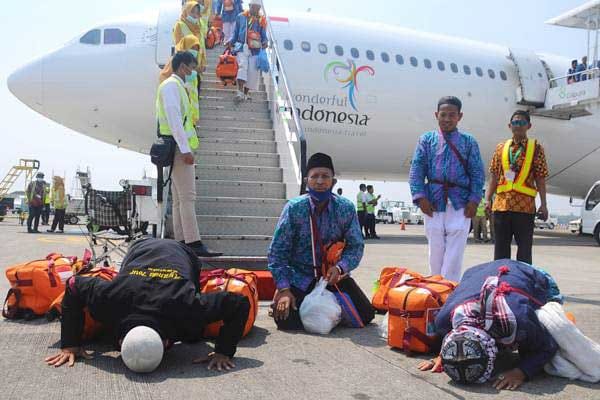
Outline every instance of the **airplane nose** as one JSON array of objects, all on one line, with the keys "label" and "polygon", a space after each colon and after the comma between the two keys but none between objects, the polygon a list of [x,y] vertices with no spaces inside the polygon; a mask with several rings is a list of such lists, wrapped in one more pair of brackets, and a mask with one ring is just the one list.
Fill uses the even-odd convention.
[{"label": "airplane nose", "polygon": [[35,110],[40,111],[43,105],[42,92],[42,82],[43,60],[39,59],[31,62],[23,66],[11,74],[7,80],[7,85],[12,94],[18,98],[22,102]]}]

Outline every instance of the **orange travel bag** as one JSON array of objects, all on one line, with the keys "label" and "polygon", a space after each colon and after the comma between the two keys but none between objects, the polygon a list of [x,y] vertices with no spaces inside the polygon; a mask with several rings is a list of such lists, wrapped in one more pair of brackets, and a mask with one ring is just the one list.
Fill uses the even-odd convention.
[{"label": "orange travel bag", "polygon": [[[435,326],[435,317],[449,296],[458,284],[445,279],[439,275],[425,277],[417,277],[406,280],[390,288],[387,298],[387,302],[389,309],[388,334],[388,345],[394,348],[401,349],[408,353],[413,352],[425,353],[433,350],[436,341]],[[413,274],[410,270],[405,273]]]},{"label": "orange travel bag", "polygon": [[389,306],[388,304],[389,298],[388,298],[390,289],[396,287],[407,279],[418,278],[422,278],[421,274],[411,271],[404,267],[384,267],[380,273],[380,277],[376,283],[376,289],[372,299],[372,305],[379,312],[384,313],[388,311]]},{"label": "orange travel bag", "polygon": [[231,54],[231,52],[228,48],[219,58],[218,64],[216,68],[216,74],[219,79],[223,82],[225,86],[229,83],[235,85],[238,71],[238,67],[237,58]]},{"label": "orange travel bag", "polygon": [[216,15],[212,20],[212,27],[222,30],[223,28],[223,21],[221,16],[220,15]]},{"label": "orange travel bag", "polygon": [[52,253],[42,260],[37,260],[7,268],[6,276],[11,285],[4,303],[2,314],[5,318],[12,319],[22,318],[27,319],[45,315],[54,299],[64,291],[65,287],[64,282],[73,275],[72,267],[78,257],[66,257],[61,254]]},{"label": "orange travel bag", "polygon": [[[228,270],[221,269],[210,271],[200,280],[201,292],[205,294],[220,291],[225,291],[240,294],[248,298],[250,305],[248,319],[242,336],[245,336],[249,333],[253,326],[258,312],[258,291],[257,286],[258,280],[254,272],[233,268]],[[207,326],[204,333],[205,337],[218,337],[220,328],[224,324],[221,320]]]},{"label": "orange travel bag", "polygon": [[[88,277],[97,277],[107,281],[111,281],[119,274],[114,267],[96,267],[86,271],[84,270],[76,275]],[[84,310],[84,329],[82,337],[83,340],[93,339],[101,330],[101,324],[94,320],[87,309],[86,307]],[[52,303],[46,316],[49,321],[54,320],[62,314],[62,301],[64,297],[64,290]]]}]

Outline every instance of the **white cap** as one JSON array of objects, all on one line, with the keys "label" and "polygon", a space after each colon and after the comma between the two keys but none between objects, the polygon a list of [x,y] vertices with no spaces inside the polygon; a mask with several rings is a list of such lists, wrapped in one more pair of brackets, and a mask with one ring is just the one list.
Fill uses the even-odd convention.
[{"label": "white cap", "polygon": [[128,368],[134,372],[141,373],[146,373],[154,371],[160,364],[163,356],[164,350],[163,342],[159,334],[153,329],[146,326],[137,326],[129,331],[125,336],[121,345],[121,356],[123,361]]},{"label": "white cap", "polygon": [[249,6],[255,5],[262,6],[262,1],[260,0],[250,0],[249,2]]}]

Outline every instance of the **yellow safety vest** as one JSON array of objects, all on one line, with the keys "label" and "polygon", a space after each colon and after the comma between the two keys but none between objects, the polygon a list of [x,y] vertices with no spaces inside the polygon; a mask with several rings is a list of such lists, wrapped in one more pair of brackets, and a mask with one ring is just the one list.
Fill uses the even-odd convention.
[{"label": "yellow safety vest", "polygon": [[377,198],[374,195],[374,194],[367,193],[367,202],[366,206],[367,210],[366,210],[368,214],[373,214],[375,210],[375,205],[369,203]]},{"label": "yellow safety vest", "polygon": [[44,190],[44,204],[47,205],[51,204],[50,191],[50,189],[47,185]]},{"label": "yellow safety vest", "polygon": [[[60,190],[57,189],[53,187],[51,194],[52,194],[52,203],[55,209],[66,209],[68,205],[68,203],[66,195],[64,192],[64,188]],[[61,203],[60,199],[62,193],[63,200]]]},{"label": "yellow safety vest", "polygon": [[528,139],[526,149],[525,159],[519,173],[514,180],[509,180],[506,175],[506,172],[510,170],[509,151],[512,144],[512,139],[508,139],[504,145],[502,155],[502,162],[504,183],[498,185],[496,192],[499,193],[507,192],[512,190],[535,198],[537,194],[537,190],[526,185],[526,180],[530,173],[533,161],[536,144],[535,139]]},{"label": "yellow safety vest", "polygon": [[158,120],[160,134],[166,136],[172,136],[172,132],[167,120],[166,114],[161,96],[161,92],[164,86],[168,83],[175,83],[179,90],[181,102],[182,117],[184,121],[184,129],[188,137],[188,142],[191,150],[196,150],[199,146],[199,140],[196,134],[193,121],[193,113],[192,106],[185,88],[179,80],[173,76],[171,76],[161,83],[158,88],[156,99],[156,113]]},{"label": "yellow safety vest", "polygon": [[363,193],[362,191],[357,194],[357,211],[366,211],[363,205],[362,198]]}]

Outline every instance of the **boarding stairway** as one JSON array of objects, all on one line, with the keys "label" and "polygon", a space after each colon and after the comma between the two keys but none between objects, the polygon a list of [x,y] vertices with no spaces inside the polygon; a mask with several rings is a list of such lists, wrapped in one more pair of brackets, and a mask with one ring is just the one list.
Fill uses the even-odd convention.
[{"label": "boarding stairway", "polygon": [[[301,190],[302,175],[301,160],[305,160],[305,141],[298,139],[303,133],[298,120],[285,113],[284,108],[294,103],[282,75],[282,66],[273,74],[263,74],[258,91],[250,93],[252,101],[235,102],[236,88],[230,85],[226,87],[216,76],[215,69],[224,47],[217,46],[207,52],[208,65],[202,79],[199,104],[201,113],[197,129],[201,145],[195,154],[196,162],[196,210],[198,223],[203,242],[211,249],[223,253],[222,257],[202,259],[208,264],[217,267],[265,268],[267,252],[276,224],[287,199],[298,195]],[[277,50],[271,50],[272,65],[276,65]]]}]

